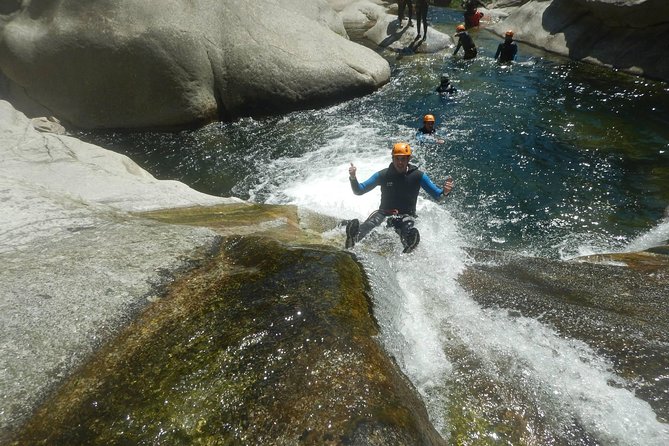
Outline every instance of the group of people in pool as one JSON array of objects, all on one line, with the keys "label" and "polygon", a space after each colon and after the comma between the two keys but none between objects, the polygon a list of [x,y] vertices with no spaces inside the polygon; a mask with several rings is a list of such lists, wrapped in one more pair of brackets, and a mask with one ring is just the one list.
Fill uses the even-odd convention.
[{"label": "group of people in pool", "polygon": [[[421,188],[437,201],[449,195],[454,186],[453,178],[448,176],[441,187],[437,186],[426,173],[410,162],[414,149],[406,142],[398,142],[393,145],[391,152],[391,162],[388,167],[376,172],[362,183],[357,178],[357,167],[351,162],[348,169],[350,186],[355,195],[362,195],[379,186],[381,190],[381,201],[379,207],[362,224],[358,219],[346,220],[346,249],[352,248],[359,241],[384,222],[398,233],[403,247],[403,253],[410,253],[419,245],[420,234],[415,225],[417,197]],[[467,27],[477,26],[483,14],[477,11],[478,0],[470,0],[465,3],[465,24],[457,24],[455,36],[459,39],[453,54],[456,55],[462,47],[464,51],[464,59],[476,58],[477,50],[472,38],[467,32]],[[517,52],[517,46],[513,39],[514,33],[509,29],[505,34],[505,39],[497,48],[495,59],[501,62],[509,62],[515,59]],[[436,134],[434,115],[428,114],[423,117],[423,125],[418,131],[416,139],[421,144],[429,140],[436,143],[444,143]],[[427,1],[416,0],[416,4],[419,38],[421,23],[424,27],[424,35],[427,36]],[[408,26],[412,26],[412,0],[399,0],[398,20],[402,23],[405,7],[408,6],[409,18]],[[441,94],[452,94],[456,91],[446,75],[442,75],[440,85],[435,90]]]}]

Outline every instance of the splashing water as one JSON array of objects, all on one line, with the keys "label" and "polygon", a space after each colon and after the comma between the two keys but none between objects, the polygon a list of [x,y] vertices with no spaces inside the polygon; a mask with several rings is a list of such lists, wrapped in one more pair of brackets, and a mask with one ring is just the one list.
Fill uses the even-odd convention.
[{"label": "splashing water", "polygon": [[[585,254],[641,249],[663,243],[669,238],[669,224],[663,216],[669,200],[669,90],[665,85],[559,59],[521,45],[519,61],[504,68],[491,61],[498,39],[482,31],[473,32],[481,56],[468,63],[439,54],[392,58],[392,81],[375,94],[321,110],[297,112],[282,117],[213,124],[203,129],[169,135],[84,135],[98,143],[127,154],[160,178],[180,180],[205,193],[236,196],[258,202],[295,205],[341,219],[364,218],[379,206],[379,188],[363,196],[353,196],[348,183],[348,166],[355,163],[360,180],[389,165],[391,143],[405,139],[414,145],[416,161],[438,185],[450,174],[455,178],[455,191],[441,204],[421,195],[418,203],[420,246],[411,254],[402,254],[397,234],[381,226],[352,249],[369,274],[381,341],[424,397],[434,423],[446,438],[452,435],[458,423],[468,426],[468,438],[452,438],[453,442],[476,443],[663,445],[669,443],[669,430],[647,403],[625,388],[625,378],[616,375],[608,361],[583,342],[561,336],[551,326],[503,309],[482,307],[458,284],[458,276],[472,261],[465,247],[496,249],[557,259]],[[444,145],[416,145],[413,136],[424,112],[436,115],[438,129],[448,140]],[[459,91],[452,99],[434,94],[441,73],[447,73]],[[458,17],[434,7],[431,18],[435,28],[451,29]],[[344,230],[340,225],[324,234],[335,244],[343,246]]]}]

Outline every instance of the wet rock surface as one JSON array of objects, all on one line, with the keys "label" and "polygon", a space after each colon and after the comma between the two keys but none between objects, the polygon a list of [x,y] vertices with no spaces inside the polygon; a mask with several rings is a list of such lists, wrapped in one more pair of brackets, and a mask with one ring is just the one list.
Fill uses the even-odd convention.
[{"label": "wet rock surface", "polygon": [[475,263],[464,272],[460,280],[463,285],[482,306],[508,310],[511,316],[535,318],[553,328],[563,336],[583,341],[612,361],[615,372],[626,380],[625,385],[650,404],[661,422],[669,423],[669,348],[667,343],[669,330],[669,308],[666,303],[669,292],[669,259],[665,246],[642,252],[593,256],[572,261],[560,261],[538,258],[522,257],[501,252],[473,251]]},{"label": "wet rock surface", "polygon": [[117,340],[105,348],[47,402],[13,440],[12,444],[270,444],[298,444],[415,445],[444,444],[429,422],[424,407],[411,386],[373,338],[378,329],[371,313],[364,273],[349,254],[333,248],[290,246],[258,236],[234,236],[223,239],[220,251],[206,266],[173,283],[168,294],[140,316]]}]

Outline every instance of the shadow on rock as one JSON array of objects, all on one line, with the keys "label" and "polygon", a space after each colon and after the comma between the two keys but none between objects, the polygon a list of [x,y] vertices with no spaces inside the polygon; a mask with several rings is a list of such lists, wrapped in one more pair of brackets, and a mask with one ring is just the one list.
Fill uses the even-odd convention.
[{"label": "shadow on rock", "polygon": [[[657,8],[653,11],[648,11],[650,2],[634,5],[613,5],[602,2],[591,2],[587,4],[574,0],[553,0],[543,12],[541,25],[550,35],[563,34],[570,58],[601,64],[635,74],[662,80],[669,81],[669,61],[666,44],[669,34],[669,16],[665,16],[663,21],[657,17],[666,13]],[[649,17],[655,17],[656,23],[645,25]],[[665,11],[668,6],[662,5]]]}]

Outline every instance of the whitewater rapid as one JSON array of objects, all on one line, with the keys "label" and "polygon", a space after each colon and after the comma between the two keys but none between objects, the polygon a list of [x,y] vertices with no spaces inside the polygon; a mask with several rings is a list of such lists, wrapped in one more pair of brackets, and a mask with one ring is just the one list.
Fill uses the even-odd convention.
[{"label": "whitewater rapid", "polygon": [[[448,438],[448,387],[455,385],[456,350],[466,350],[480,361],[483,373],[510,384],[528,400],[549,409],[546,418],[556,431],[567,430],[571,419],[576,419],[589,433],[604,444],[664,445],[669,443],[669,429],[658,421],[650,405],[622,387],[622,378],[613,374],[611,364],[582,342],[563,338],[539,320],[523,317],[502,309],[485,309],[476,303],[458,283],[457,277],[472,260],[464,248],[475,243],[477,235],[468,231],[467,222],[457,221],[448,197],[443,203],[437,203],[421,192],[417,209],[419,216],[417,223],[421,236],[420,246],[412,254],[402,254],[399,240],[394,232],[381,226],[352,250],[366,270],[372,287],[375,315],[381,326],[380,340],[423,396],[433,421],[443,435]],[[393,139],[387,136],[387,129],[360,122],[333,129],[329,139],[321,147],[298,156],[275,159],[266,168],[267,175],[250,193],[253,198],[262,195],[266,203],[294,205],[343,220],[353,218],[363,219],[378,206],[380,194],[379,188],[363,196],[352,195],[348,180],[349,163],[356,165],[359,179],[363,180],[390,163],[390,149]],[[334,244],[344,245],[343,226],[335,226],[323,235]],[[428,172],[435,183],[440,184],[450,172]],[[458,180],[456,176],[454,194],[458,193]]]}]

